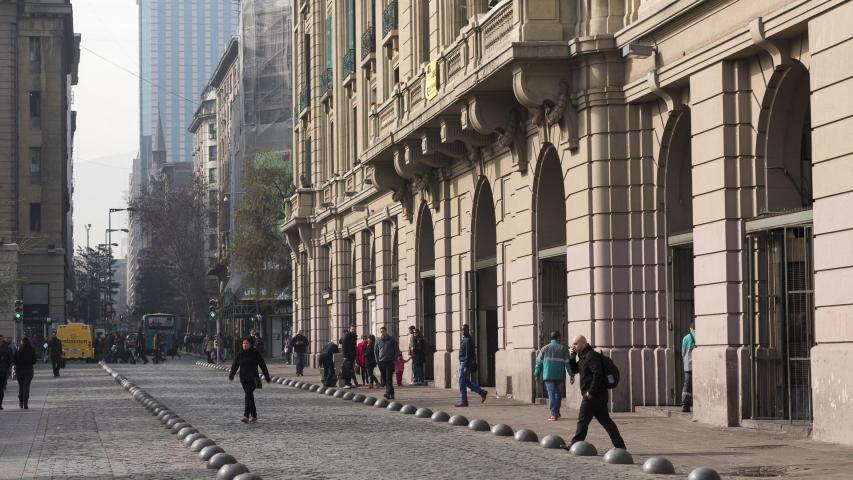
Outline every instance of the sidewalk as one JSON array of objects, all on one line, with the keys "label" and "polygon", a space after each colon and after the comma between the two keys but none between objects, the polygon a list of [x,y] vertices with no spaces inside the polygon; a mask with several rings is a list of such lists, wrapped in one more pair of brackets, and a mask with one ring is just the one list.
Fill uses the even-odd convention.
[{"label": "sidewalk", "polygon": [[[649,456],[665,456],[674,463],[679,473],[688,473],[693,467],[706,466],[716,469],[721,475],[736,478],[783,478],[834,480],[853,479],[853,447],[844,446],[796,438],[780,433],[760,431],[737,427],[721,428],[698,423],[681,416],[666,417],[640,413],[616,413],[612,415],[637,463],[641,463]],[[563,407],[563,421],[547,422],[548,406],[531,404],[492,396],[482,405],[476,395],[468,395],[472,405],[467,408],[455,408],[458,392],[454,389],[403,386],[394,388],[396,400],[422,407],[465,415],[469,419],[481,418],[492,424],[505,423],[517,430],[523,428],[534,430],[540,439],[549,434],[556,434],[568,441],[574,434],[577,411]],[[612,446],[604,430],[593,420],[587,440],[594,444],[601,455]],[[269,361],[268,365],[271,375],[295,379],[295,367],[285,364],[279,359]],[[305,367],[305,376],[299,379],[316,384],[320,384],[320,370]],[[353,390],[380,398],[384,391],[361,387]]]}]

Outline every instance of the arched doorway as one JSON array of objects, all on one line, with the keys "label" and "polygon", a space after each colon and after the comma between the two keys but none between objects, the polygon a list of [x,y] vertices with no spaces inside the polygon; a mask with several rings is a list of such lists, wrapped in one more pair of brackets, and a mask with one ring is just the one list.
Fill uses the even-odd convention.
[{"label": "arched doorway", "polygon": [[694,270],[691,125],[690,111],[686,110],[672,112],[665,136],[665,143],[662,148],[664,214],[665,236],[667,244],[667,293],[668,343],[673,354],[670,361],[670,384],[666,395],[669,404],[677,404],[681,401],[680,393],[684,380],[684,373],[681,347],[683,338],[689,333],[689,327],[694,321]]},{"label": "arched doorway", "polygon": [[567,325],[567,281],[566,258],[566,205],[562,172],[558,155],[552,146],[544,151],[536,177],[534,201],[535,221],[534,227],[538,265],[538,293],[539,316],[538,333],[539,347],[548,343],[551,331],[560,331],[564,338],[568,336]]},{"label": "arched doorway", "polygon": [[[435,346],[436,342],[436,324],[435,261],[434,225],[429,207],[423,203],[419,217],[417,233],[417,260],[418,284],[420,299],[419,303],[418,328],[423,334],[428,345]],[[434,367],[433,356],[429,354],[426,357],[424,376],[426,380],[434,380]]]},{"label": "arched doorway", "polygon": [[765,161],[764,205],[759,210],[760,217],[746,222],[746,249],[750,354],[752,359],[751,378],[751,418],[757,419],[783,420],[809,422],[812,418],[810,355],[814,342],[814,278],[811,210],[812,198],[810,95],[809,73],[803,65],[795,62],[785,70],[773,73],[759,122],[759,137],[756,154]]},{"label": "arched doorway", "polygon": [[495,386],[495,359],[498,348],[497,287],[496,230],[495,207],[491,187],[483,180],[476,191],[474,202],[473,233],[473,270],[466,275],[466,291],[469,295],[467,304],[469,307],[468,322],[475,341],[479,368],[477,374],[479,385]]},{"label": "arched doorway", "polygon": [[[559,331],[565,340],[568,336],[566,229],[566,200],[563,182],[563,175],[558,154],[552,146],[548,146],[542,153],[535,179],[534,190],[534,220],[535,248],[537,259],[537,274],[538,314],[537,335],[539,348],[549,343],[551,331]],[[540,398],[545,397],[546,393],[541,382],[537,382],[536,396]]]}]

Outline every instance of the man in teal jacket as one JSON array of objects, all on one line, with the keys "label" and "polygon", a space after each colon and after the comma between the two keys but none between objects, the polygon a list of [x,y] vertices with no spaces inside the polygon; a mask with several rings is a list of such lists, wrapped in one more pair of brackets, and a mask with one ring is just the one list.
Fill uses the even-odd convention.
[{"label": "man in teal jacket", "polygon": [[684,374],[684,378],[682,394],[682,412],[690,412],[692,407],[692,392],[693,388],[692,375],[692,355],[696,347],[695,334],[695,327],[691,323],[689,333],[683,338],[682,345],[682,354]]},{"label": "man in teal jacket", "polygon": [[550,411],[550,421],[557,421],[560,416],[560,410],[566,374],[570,379],[570,383],[573,384],[575,372],[571,368],[569,360],[570,356],[569,350],[561,341],[561,332],[553,331],[550,335],[550,343],[541,348],[538,353],[534,373],[535,378],[542,378],[548,394]]}]

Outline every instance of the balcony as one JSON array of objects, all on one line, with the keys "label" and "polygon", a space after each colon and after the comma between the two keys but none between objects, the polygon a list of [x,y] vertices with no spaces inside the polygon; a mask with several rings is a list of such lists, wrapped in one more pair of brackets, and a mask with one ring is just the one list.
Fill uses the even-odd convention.
[{"label": "balcony", "polygon": [[355,83],[356,53],[354,48],[350,48],[344,56],[342,65],[343,81],[343,85],[347,90],[348,96],[352,96],[354,89]]},{"label": "balcony", "polygon": [[376,28],[372,25],[368,25],[361,37],[361,68],[367,71],[368,77],[375,71],[375,56],[377,40],[376,39]]},{"label": "balcony", "polygon": [[297,111],[300,118],[308,114],[308,112],[310,105],[310,88],[304,88],[299,91],[298,106]]},{"label": "balcony", "polygon": [[332,98],[333,94],[333,68],[327,68],[321,77],[321,103],[325,104]]},{"label": "balcony", "polygon": [[387,58],[392,58],[398,50],[398,4],[397,0],[392,0],[383,11],[382,45],[385,49]]}]

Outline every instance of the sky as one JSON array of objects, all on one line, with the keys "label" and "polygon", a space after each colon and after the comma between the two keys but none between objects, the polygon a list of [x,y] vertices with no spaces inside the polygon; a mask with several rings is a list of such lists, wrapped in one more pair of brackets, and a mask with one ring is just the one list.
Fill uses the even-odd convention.
[{"label": "sky", "polygon": [[[81,56],[79,66],[79,81],[74,90],[73,109],[77,111],[77,127],[74,143],[74,190],[73,201],[74,243],[78,246],[86,246],[87,234],[85,226],[91,224],[90,241],[92,247],[105,241],[105,233],[108,223],[108,208],[125,208],[132,161],[138,149],[138,103],[139,79],[133,75],[138,72],[138,25],[136,0],[72,0],[75,32],[81,34]],[[112,242],[122,245],[113,251],[118,258],[123,256],[126,233],[113,233]],[[124,212],[112,214],[113,228],[127,228],[127,218]]]}]

